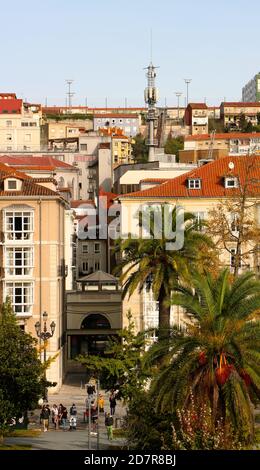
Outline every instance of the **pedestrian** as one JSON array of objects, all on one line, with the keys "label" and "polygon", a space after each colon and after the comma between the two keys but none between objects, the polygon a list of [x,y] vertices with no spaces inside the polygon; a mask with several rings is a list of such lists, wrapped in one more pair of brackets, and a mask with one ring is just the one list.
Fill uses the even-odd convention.
[{"label": "pedestrian", "polygon": [[49,425],[49,411],[46,405],[43,405],[40,416],[41,421],[43,425],[43,431],[46,432],[48,431]]},{"label": "pedestrian", "polygon": [[97,429],[96,423],[98,419],[98,412],[97,407],[94,401],[92,401],[91,406],[91,416],[92,428],[92,432],[96,432],[96,427]]},{"label": "pedestrian", "polygon": [[61,422],[64,432],[66,428],[68,414],[67,409],[66,407],[63,407],[63,409],[61,417]]},{"label": "pedestrian", "polygon": [[69,422],[70,426],[69,429],[70,431],[75,430],[76,430],[77,422],[77,417],[74,415],[70,415],[70,419]]},{"label": "pedestrian", "polygon": [[59,417],[58,408],[56,404],[54,404],[51,411],[52,411],[52,421],[54,425],[56,431],[58,429],[59,421]]},{"label": "pedestrian", "polygon": [[112,391],[109,398],[110,408],[110,412],[112,416],[115,414],[116,402],[116,400],[115,393]]},{"label": "pedestrian", "polygon": [[75,403],[73,403],[70,409],[70,415],[73,416],[77,416],[77,409]]},{"label": "pedestrian", "polygon": [[113,428],[114,420],[112,416],[111,416],[109,412],[108,411],[105,415],[105,425],[107,429],[107,434],[108,440],[113,440]]},{"label": "pedestrian", "polygon": [[104,398],[102,394],[101,393],[99,394],[98,403],[100,413],[103,413],[104,411]]}]

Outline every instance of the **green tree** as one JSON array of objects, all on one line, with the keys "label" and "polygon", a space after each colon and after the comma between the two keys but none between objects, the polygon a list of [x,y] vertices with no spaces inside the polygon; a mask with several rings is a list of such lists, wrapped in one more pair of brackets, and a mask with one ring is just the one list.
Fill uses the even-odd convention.
[{"label": "green tree", "polygon": [[142,134],[138,134],[134,137],[134,141],[135,141],[132,145],[132,154],[136,163],[144,163],[148,161],[148,148],[145,142],[145,139]]},{"label": "green tree", "polygon": [[192,269],[207,269],[211,266],[213,254],[210,250],[213,245],[209,238],[200,231],[194,215],[184,212],[184,224],[183,231],[184,241],[182,249],[170,249],[168,235],[172,229],[176,227],[177,213],[176,207],[172,207],[167,204],[161,208],[143,211],[141,215],[139,224],[146,233],[150,234],[150,238],[145,237],[137,239],[129,238],[117,241],[117,246],[122,255],[121,261],[115,269],[116,274],[121,274],[121,280],[123,287],[123,295],[132,295],[138,288],[140,292],[146,287],[151,288],[155,299],[159,302],[159,328],[161,333],[165,335],[165,330],[169,329],[170,315],[170,308],[169,301],[172,291],[177,285],[180,277],[188,278]]},{"label": "green tree", "polygon": [[163,362],[163,366],[159,367],[152,380],[151,392],[157,411],[184,409],[189,407],[191,400],[191,391],[196,399],[201,405],[208,402],[212,410],[213,426],[222,418],[224,424],[230,423],[238,433],[239,441],[243,443],[252,442],[254,433],[254,418],[252,408],[252,403],[256,403],[260,396],[260,324],[258,317],[260,306],[260,284],[251,272],[231,280],[228,270],[224,270],[215,278],[209,274],[205,276],[198,274],[193,276],[193,288],[185,287],[179,287],[179,292],[174,294],[172,298],[173,303],[182,307],[193,316],[194,322],[188,326],[185,333],[176,329],[172,330],[170,341],[162,341],[155,345],[149,350],[146,361],[149,365]]},{"label": "green tree", "polygon": [[246,117],[244,113],[240,113],[239,118],[239,127],[242,132],[246,132],[247,127],[248,123]]},{"label": "green tree", "polygon": [[44,378],[44,366],[39,359],[36,345],[37,341],[30,335],[22,331],[17,323],[9,299],[2,306],[0,317],[0,415],[0,433],[2,436],[7,424],[13,416],[22,416],[27,410],[37,406],[38,399],[43,396],[45,383]]},{"label": "green tree", "polygon": [[184,146],[184,141],[183,137],[179,136],[175,138],[172,137],[170,133],[169,135],[165,144],[165,145],[164,149],[166,154],[172,154],[176,155],[176,160],[178,163],[179,159],[179,150],[183,150]]},{"label": "green tree", "polygon": [[128,326],[124,328],[119,332],[118,336],[111,339],[105,352],[105,357],[96,356],[92,355],[88,356],[79,355],[76,360],[85,366],[89,374],[97,378],[102,377],[105,387],[111,389],[117,387],[122,397],[126,400],[131,400],[135,394],[139,391],[147,377],[145,372],[142,367],[142,357],[144,353],[146,341],[144,332],[135,333],[135,327],[130,310],[127,315],[128,321]]}]

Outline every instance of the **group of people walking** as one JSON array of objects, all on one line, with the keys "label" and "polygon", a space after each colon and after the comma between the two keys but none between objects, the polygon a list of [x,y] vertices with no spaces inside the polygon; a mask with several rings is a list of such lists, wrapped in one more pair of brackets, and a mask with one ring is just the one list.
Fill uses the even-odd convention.
[{"label": "group of people walking", "polygon": [[[109,396],[109,400],[110,412],[106,412],[104,406],[104,398],[101,392],[97,398],[94,390],[91,391],[93,392],[86,400],[86,410],[84,414],[84,421],[87,417],[87,423],[91,418],[92,428],[92,432],[96,433],[97,427],[97,421],[100,413],[102,414],[105,412],[105,424],[109,441],[113,439],[113,432],[114,418],[117,401],[116,398],[116,391],[112,390]],[[61,404],[58,406],[55,404],[50,408],[49,404],[44,404],[41,410],[40,419],[43,426],[43,432],[48,432],[50,420],[52,421],[55,430],[61,429],[65,430],[68,429],[72,431],[77,429],[77,409],[75,403],[73,403],[68,412],[67,408]]]},{"label": "group of people walking", "polygon": [[52,422],[56,431],[61,427],[65,431],[68,427],[70,431],[71,430],[76,430],[77,424],[77,409],[74,402],[70,408],[69,415],[67,408],[61,404],[58,406],[55,404],[50,408],[49,404],[44,404],[41,411],[40,418],[43,425],[43,430],[44,432],[48,431],[49,427],[50,419]]}]

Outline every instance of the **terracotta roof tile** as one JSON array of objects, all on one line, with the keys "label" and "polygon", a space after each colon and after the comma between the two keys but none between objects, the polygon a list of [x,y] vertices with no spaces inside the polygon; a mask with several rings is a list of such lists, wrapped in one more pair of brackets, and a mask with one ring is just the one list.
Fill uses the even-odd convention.
[{"label": "terracotta roof tile", "polygon": [[[232,132],[231,132],[229,133],[223,133],[215,134],[214,139],[215,140],[221,139],[228,140],[234,139],[251,138],[260,138],[260,131],[258,134],[257,132],[253,133]],[[185,142],[186,141],[199,141],[208,140],[212,139],[210,134],[201,134],[199,135],[188,135],[184,137]]]},{"label": "terracotta roof tile", "polygon": [[2,155],[0,158],[0,163],[4,163],[13,166],[21,167],[25,168],[32,167],[49,168],[75,168],[71,165],[57,159],[52,156],[31,156],[27,155],[23,156],[9,155]]},{"label": "terracotta roof tile", "polygon": [[[249,157],[243,156],[232,157],[228,156],[202,166],[198,168],[152,188],[120,196],[119,199],[130,198],[173,198],[194,197],[217,198],[230,196],[235,194],[236,189],[225,189],[222,179],[226,176],[234,176],[238,177],[242,186],[244,184],[246,176],[246,163],[248,158],[254,158],[254,164],[250,171],[250,179],[257,180],[250,185],[249,190],[255,194],[260,194],[260,156]],[[187,182],[188,178],[196,178],[201,179],[201,189],[188,189]],[[232,171],[229,167],[230,162],[234,162],[234,168]]]}]

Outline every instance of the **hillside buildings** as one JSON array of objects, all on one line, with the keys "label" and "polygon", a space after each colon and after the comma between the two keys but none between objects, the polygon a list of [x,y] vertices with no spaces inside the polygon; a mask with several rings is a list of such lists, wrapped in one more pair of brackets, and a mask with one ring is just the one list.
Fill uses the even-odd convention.
[{"label": "hillside buildings", "polygon": [[22,99],[18,99],[14,93],[0,93],[0,151],[41,151],[41,122],[42,116],[41,105],[26,103]]}]

